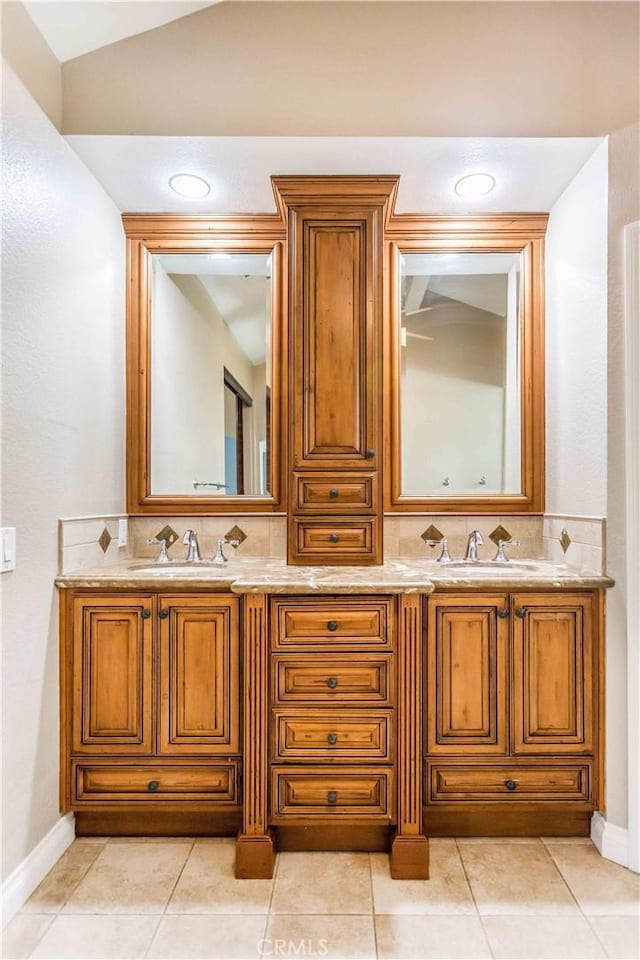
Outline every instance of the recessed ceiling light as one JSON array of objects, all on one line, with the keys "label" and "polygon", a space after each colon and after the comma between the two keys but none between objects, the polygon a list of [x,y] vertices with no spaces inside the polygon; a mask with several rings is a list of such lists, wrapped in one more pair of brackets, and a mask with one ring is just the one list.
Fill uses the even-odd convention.
[{"label": "recessed ceiling light", "polygon": [[210,191],[210,185],[202,178],[192,174],[180,174],[172,176],[169,180],[169,184],[172,190],[181,196],[191,199],[199,199],[208,195]]},{"label": "recessed ceiling light", "polygon": [[455,184],[455,192],[460,196],[467,198],[478,198],[486,195],[494,189],[496,182],[494,177],[485,173],[477,173],[464,176]]}]

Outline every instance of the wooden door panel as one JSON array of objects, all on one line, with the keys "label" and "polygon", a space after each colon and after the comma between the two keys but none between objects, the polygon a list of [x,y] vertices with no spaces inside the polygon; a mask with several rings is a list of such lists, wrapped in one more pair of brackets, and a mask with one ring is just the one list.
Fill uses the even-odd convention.
[{"label": "wooden door panel", "polygon": [[506,679],[507,619],[497,615],[508,606],[506,597],[481,597],[477,596],[430,598],[428,626],[428,686],[427,749],[430,754],[483,753],[506,753],[508,749]]},{"label": "wooden door panel", "polygon": [[591,752],[593,745],[592,698],[593,664],[591,598],[584,595],[525,595],[514,597],[515,616],[514,621],[514,750],[520,753]]},{"label": "wooden door panel", "polygon": [[376,412],[379,401],[375,322],[377,306],[376,254],[379,241],[379,211],[354,209],[341,214],[299,210],[294,214],[295,258],[294,336],[295,366],[294,467],[312,467],[373,468],[377,450],[376,435],[378,427]]},{"label": "wooden door panel", "polygon": [[77,598],[74,602],[73,704],[72,735],[73,751],[79,753],[110,753],[151,754],[153,745],[152,691],[152,622],[153,598],[149,596]]},{"label": "wooden door panel", "polygon": [[160,601],[161,619],[160,689],[161,693],[159,749],[162,754],[189,754],[196,755],[239,752],[238,643],[238,599],[229,597],[174,597],[162,596]]}]

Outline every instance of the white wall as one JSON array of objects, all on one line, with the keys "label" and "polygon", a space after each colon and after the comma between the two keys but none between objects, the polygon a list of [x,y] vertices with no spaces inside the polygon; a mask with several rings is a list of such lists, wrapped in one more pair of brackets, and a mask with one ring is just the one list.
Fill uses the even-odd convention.
[{"label": "white wall", "polygon": [[548,513],[602,516],[606,514],[607,458],[607,234],[608,146],[604,141],[572,181],[551,210],[546,237],[546,450],[547,457],[546,508]]},{"label": "white wall", "polygon": [[1,575],[3,644],[3,877],[12,872],[58,821],[58,604],[54,584],[58,559],[57,521],[60,516],[121,512],[124,500],[124,243],[119,214],[109,198],[58,133],[9,67],[4,68],[3,360],[2,489],[3,525],[17,527],[18,569]]},{"label": "white wall", "polygon": [[639,571],[626,569],[625,440],[625,368],[623,227],[640,219],[640,128],[638,124],[613,133],[609,138],[608,282],[609,286],[608,317],[608,386],[607,501],[607,571],[616,581],[616,587],[608,591],[607,606],[606,697],[606,743],[607,821],[624,828],[627,823],[627,652],[626,621],[627,583],[633,576],[637,590]]}]

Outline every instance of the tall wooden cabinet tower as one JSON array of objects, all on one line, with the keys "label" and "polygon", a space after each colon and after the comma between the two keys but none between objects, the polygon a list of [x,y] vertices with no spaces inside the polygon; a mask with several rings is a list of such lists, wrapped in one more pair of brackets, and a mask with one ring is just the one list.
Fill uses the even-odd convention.
[{"label": "tall wooden cabinet tower", "polygon": [[290,508],[288,522],[288,561],[299,564],[378,564],[382,562],[381,426],[382,412],[381,356],[383,281],[383,227],[397,187],[397,177],[274,177],[275,193],[289,228],[289,284]]}]

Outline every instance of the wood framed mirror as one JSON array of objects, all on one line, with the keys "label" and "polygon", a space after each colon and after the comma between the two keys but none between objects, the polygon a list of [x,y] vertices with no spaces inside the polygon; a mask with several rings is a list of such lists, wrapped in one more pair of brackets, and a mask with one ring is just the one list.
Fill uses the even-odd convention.
[{"label": "wood framed mirror", "polygon": [[399,217],[388,225],[386,251],[387,300],[386,399],[386,510],[390,512],[539,513],[544,510],[544,317],[543,259],[546,215],[515,215],[477,218]]},{"label": "wood framed mirror", "polygon": [[123,216],[128,248],[127,337],[127,499],[129,514],[186,514],[272,512],[281,509],[283,458],[282,410],[286,409],[282,357],[286,355],[286,331],[284,227],[279,217],[216,218]]}]

